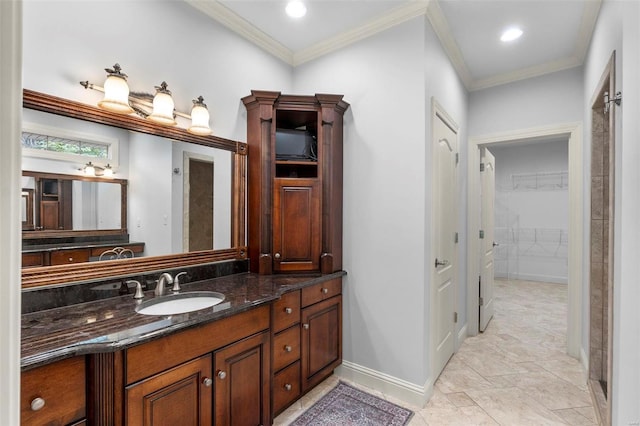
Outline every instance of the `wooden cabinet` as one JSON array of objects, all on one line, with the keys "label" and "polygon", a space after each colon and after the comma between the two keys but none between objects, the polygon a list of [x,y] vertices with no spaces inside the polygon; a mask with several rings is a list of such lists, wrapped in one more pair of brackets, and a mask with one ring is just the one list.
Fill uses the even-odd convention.
[{"label": "wooden cabinet", "polygon": [[72,230],[72,182],[68,180],[40,177],[36,176],[36,184],[38,188],[36,192],[36,202],[39,213],[36,217],[35,229],[39,230]]},{"label": "wooden cabinet", "polygon": [[252,336],[214,352],[215,390],[214,404],[215,408],[215,425],[220,426],[254,426],[270,424],[270,359],[269,332],[265,332]]},{"label": "wooden cabinet", "polygon": [[207,355],[185,363],[128,387],[126,391],[126,423],[130,425],[142,425],[146,426],[169,425],[195,426],[212,424],[212,410],[211,406],[213,387],[211,355]]},{"label": "wooden cabinet", "polygon": [[21,374],[21,424],[33,426],[42,425],[64,425],[82,421],[86,415],[86,365],[84,357],[75,357],[27,371]]},{"label": "wooden cabinet", "polygon": [[340,294],[341,279],[336,279],[302,289],[302,303],[303,307],[301,317],[302,326],[301,343],[301,386],[303,393],[315,386],[331,374],[336,367],[342,362],[342,298]]},{"label": "wooden cabinet", "polygon": [[[125,411],[126,425],[178,425],[254,426],[262,424],[269,424],[271,416],[270,397],[270,306],[262,306],[251,310],[127,349],[124,358],[124,381],[126,385]],[[104,389],[101,393],[108,393],[109,389]],[[108,380],[104,385],[111,385]]]},{"label": "wooden cabinet", "polygon": [[313,96],[283,95],[279,92],[253,91],[243,101],[247,110],[247,136],[249,149],[248,166],[248,228],[249,256],[253,261],[250,265],[252,273],[269,274],[276,272],[317,271],[328,274],[342,269],[342,246],[343,114],[350,105],[342,100],[342,95],[317,94]]}]

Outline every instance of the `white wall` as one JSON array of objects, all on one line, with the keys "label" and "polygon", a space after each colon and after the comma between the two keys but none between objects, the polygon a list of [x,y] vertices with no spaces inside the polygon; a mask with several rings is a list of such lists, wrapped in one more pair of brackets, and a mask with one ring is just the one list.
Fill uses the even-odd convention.
[{"label": "white wall", "polygon": [[[291,86],[292,68],[218,24],[184,2],[176,1],[157,3],[141,0],[123,2],[96,0],[79,4],[74,1],[45,1],[27,0],[24,4],[24,50],[23,69],[24,87],[30,89],[94,105],[100,98],[101,93],[84,89],[78,82],[85,79],[102,86],[106,76],[103,68],[111,68],[117,61],[128,76],[129,87],[134,91],[154,92],[154,86],[165,80],[173,94],[177,110],[189,112],[192,104],[191,100],[202,94],[210,111],[212,129],[216,135],[237,140],[246,140],[246,128],[245,111],[240,99],[249,94],[251,89],[260,89],[289,91]],[[98,22],[110,23],[113,27],[97,30]]]},{"label": "white wall", "polygon": [[20,146],[15,142],[20,138],[21,107],[21,56],[22,6],[20,1],[1,1],[0,7],[0,75],[0,152],[0,211],[0,283],[0,321],[3,325],[0,329],[0,394],[4,396],[0,400],[0,424],[15,425],[20,423],[20,372],[19,368],[20,352],[20,332],[21,298],[20,285],[20,228]]},{"label": "white wall", "polygon": [[582,120],[583,88],[582,68],[579,67],[482,90],[471,92],[469,99],[469,134],[471,138],[509,131],[519,130],[558,124],[572,123]]},{"label": "white wall", "polygon": [[[548,282],[567,283],[567,238],[569,214],[568,181],[568,144],[566,139],[534,144],[499,146],[490,147],[490,151],[495,157],[496,174],[495,189],[495,242],[499,243],[495,251],[495,277],[503,277]],[[541,177],[537,181],[535,177],[537,173]]]},{"label": "white wall", "polygon": [[[640,241],[637,237],[640,233],[640,195],[638,191],[640,172],[638,167],[640,131],[640,86],[637,79],[640,74],[640,34],[637,26],[640,21],[640,7],[637,2],[605,1],[602,6],[584,68],[584,85],[583,90],[585,101],[583,111],[585,124],[591,122],[590,101],[612,52],[616,50],[616,91],[623,91],[623,104],[616,108],[616,133],[614,224],[613,344],[612,421],[614,425],[640,424],[640,407],[637,402],[640,391],[640,366],[637,362],[637,355],[640,351],[640,289],[637,284],[640,273]],[[590,123],[585,128],[585,145],[590,146]],[[590,164],[590,150],[585,148],[585,164]],[[585,342],[588,342],[588,330],[585,330]],[[588,307],[588,298],[583,302]],[[585,315],[588,320],[588,308]]]},{"label": "white wall", "polygon": [[428,317],[430,267],[430,193],[430,103],[433,95],[464,129],[466,122],[466,94],[425,18],[419,17],[297,68],[294,73],[295,93],[342,93],[351,105],[345,116],[344,225],[344,269],[348,272],[344,288],[344,358],[347,362],[422,388],[430,377],[428,347],[429,340]]}]

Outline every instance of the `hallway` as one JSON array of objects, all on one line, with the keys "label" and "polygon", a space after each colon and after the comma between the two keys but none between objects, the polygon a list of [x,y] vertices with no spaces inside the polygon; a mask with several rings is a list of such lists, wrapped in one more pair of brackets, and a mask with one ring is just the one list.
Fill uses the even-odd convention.
[{"label": "hallway", "polygon": [[[523,281],[495,280],[495,315],[484,334],[467,339],[449,362],[434,387],[434,394],[424,409],[408,406],[392,398],[385,399],[414,410],[415,414],[409,424],[413,426],[431,425],[593,425],[597,423],[580,363],[565,353],[567,292],[565,285]],[[336,384],[339,378],[332,376],[274,420],[276,425],[286,425]]]}]

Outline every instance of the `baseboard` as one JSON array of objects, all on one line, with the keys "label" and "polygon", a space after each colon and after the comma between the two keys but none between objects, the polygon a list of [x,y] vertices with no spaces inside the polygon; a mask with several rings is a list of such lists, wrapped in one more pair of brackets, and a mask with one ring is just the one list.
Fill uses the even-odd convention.
[{"label": "baseboard", "polygon": [[530,281],[537,281],[542,282],[564,284],[568,284],[568,278],[565,276],[553,276],[534,274],[527,274],[511,273],[504,275],[496,272],[495,276],[496,278],[513,279],[523,280]]},{"label": "baseboard", "polygon": [[580,361],[582,365],[583,369],[583,375],[585,383],[587,383],[589,378],[589,360],[584,348],[580,347]]},{"label": "baseboard", "polygon": [[427,381],[424,386],[417,385],[381,372],[347,361],[343,361],[343,363],[335,370],[335,374],[360,385],[365,386],[389,396],[400,400],[417,407],[423,408],[433,393],[433,384],[431,380]]},{"label": "baseboard", "polygon": [[463,343],[467,336],[467,324],[469,323],[465,323],[461,328],[458,333],[456,344],[456,348],[455,351],[457,352],[461,345]]}]

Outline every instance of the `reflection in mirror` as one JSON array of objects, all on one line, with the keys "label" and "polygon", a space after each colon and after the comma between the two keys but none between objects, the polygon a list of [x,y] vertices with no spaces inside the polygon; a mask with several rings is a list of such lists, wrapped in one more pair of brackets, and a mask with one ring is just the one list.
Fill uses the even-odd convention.
[{"label": "reflection in mirror", "polygon": [[25,188],[23,187],[21,195],[21,211],[22,229],[23,231],[30,230],[34,230],[34,191],[33,187],[29,188]]},{"label": "reflection in mirror", "polygon": [[[98,171],[112,168],[114,177],[127,182],[122,205],[121,229],[85,230],[95,224],[106,227],[117,226],[115,217],[96,217],[77,219],[79,229],[23,231],[23,244],[27,235],[56,238],[81,236],[90,239],[101,233],[108,239],[119,232],[126,237],[136,257],[91,263],[67,264],[63,267],[54,266],[53,257],[51,263],[43,263],[44,256],[23,251],[23,264],[27,258],[32,267],[22,269],[22,287],[26,288],[124,276],[151,271],[157,271],[225,260],[247,259],[245,226],[247,147],[244,143],[218,137],[192,135],[182,128],[161,126],[135,116],[116,114],[92,106],[24,89],[23,94],[23,117],[26,130],[43,135],[42,128],[63,129],[68,138],[79,142],[65,142],[61,145],[78,146],[82,152],[102,153],[97,157],[86,158],[57,153],[38,153],[23,146],[22,170],[43,171],[56,174],[83,175],[85,166],[90,161]],[[103,189],[88,189],[81,186],[69,191],[90,198]],[[88,260],[98,260],[104,249],[90,249]],[[88,180],[109,182],[105,176]],[[72,256],[60,256],[59,261],[69,261]],[[34,194],[34,211],[38,209],[38,202]],[[52,146],[61,146],[54,136]],[[35,148],[46,144],[37,142]]]}]

